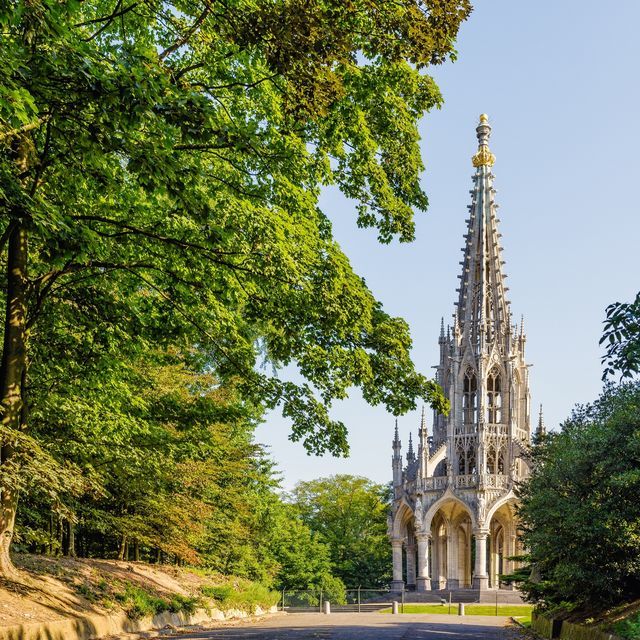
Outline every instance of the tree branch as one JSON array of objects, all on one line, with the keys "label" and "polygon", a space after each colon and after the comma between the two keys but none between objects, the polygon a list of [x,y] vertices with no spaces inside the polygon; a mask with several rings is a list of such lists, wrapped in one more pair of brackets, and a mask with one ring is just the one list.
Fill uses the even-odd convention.
[{"label": "tree branch", "polygon": [[31,123],[24,125],[21,127],[9,130],[4,132],[0,132],[0,141],[10,140],[16,136],[23,134],[38,128],[44,123],[48,121],[50,117],[49,115],[42,117]]},{"label": "tree branch", "polygon": [[78,23],[75,24],[74,27],[78,27],[105,22],[109,22],[133,9],[133,8],[140,3],[136,2],[123,9],[118,9],[122,4],[122,0],[118,0],[114,9],[114,12],[109,15]]},{"label": "tree branch", "polygon": [[159,54],[159,59],[162,60],[188,42],[191,36],[194,34],[204,21],[210,12],[210,7],[207,5],[191,27],[187,31],[185,34],[169,47]]}]

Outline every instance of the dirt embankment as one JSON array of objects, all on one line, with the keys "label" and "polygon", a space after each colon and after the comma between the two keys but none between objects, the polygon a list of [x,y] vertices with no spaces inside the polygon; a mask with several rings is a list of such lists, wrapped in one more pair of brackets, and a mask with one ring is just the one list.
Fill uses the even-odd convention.
[{"label": "dirt embankment", "polygon": [[259,586],[244,580],[164,565],[151,565],[139,562],[121,562],[109,560],[54,558],[18,554],[13,557],[19,572],[10,579],[0,577],[0,627],[4,627],[88,616],[123,613],[134,619],[163,612],[192,611],[198,608],[243,608],[251,613],[257,605],[265,609],[274,604],[274,595]]}]

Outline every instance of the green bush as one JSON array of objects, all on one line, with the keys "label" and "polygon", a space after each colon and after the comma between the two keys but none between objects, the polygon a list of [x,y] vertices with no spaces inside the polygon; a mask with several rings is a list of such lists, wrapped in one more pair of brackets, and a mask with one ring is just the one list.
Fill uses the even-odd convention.
[{"label": "green bush", "polygon": [[616,386],[609,385],[593,404],[577,407],[559,432],[550,432],[533,447],[533,470],[529,479],[519,487],[521,502],[519,513],[522,522],[523,542],[528,551],[532,571],[529,578],[519,584],[529,600],[546,608],[569,603],[588,612],[597,611],[640,598],[640,408],[640,381]]},{"label": "green bush", "polygon": [[217,586],[205,585],[201,587],[201,591],[205,596],[216,600],[222,603],[227,602],[231,597],[235,590],[229,585],[223,585]]},{"label": "green bush", "polygon": [[168,602],[160,597],[151,594],[136,585],[130,583],[126,583],[123,591],[115,594],[115,598],[122,606],[130,619],[137,619],[148,616],[152,616],[168,609]]},{"label": "green bush", "polygon": [[198,598],[180,595],[181,594],[175,594],[169,603],[169,612],[176,613],[182,611],[190,614],[194,613],[200,602]]},{"label": "green bush", "polygon": [[629,618],[616,623],[612,627],[614,633],[623,638],[630,640],[636,640],[640,639],[640,612]]},{"label": "green bush", "polygon": [[236,608],[248,611],[253,612],[257,606],[266,609],[278,603],[279,594],[268,589],[259,583],[241,580],[235,584],[213,585],[205,585],[201,587],[201,593],[205,596],[214,600],[226,609]]},{"label": "green bush", "polygon": [[346,604],[346,589],[342,580],[336,576],[324,576],[321,582],[321,587],[323,591],[323,599],[335,604]]},{"label": "green bush", "polygon": [[100,598],[92,588],[85,584],[80,584],[75,586],[76,591],[92,604],[98,602]]},{"label": "green bush", "polygon": [[174,594],[169,600],[147,591],[137,585],[126,583],[123,591],[115,594],[115,598],[123,607],[129,618],[134,619],[139,619],[147,616],[151,616],[168,611],[175,613],[182,611],[189,613],[194,612],[199,602],[197,598],[189,597],[178,594]]}]

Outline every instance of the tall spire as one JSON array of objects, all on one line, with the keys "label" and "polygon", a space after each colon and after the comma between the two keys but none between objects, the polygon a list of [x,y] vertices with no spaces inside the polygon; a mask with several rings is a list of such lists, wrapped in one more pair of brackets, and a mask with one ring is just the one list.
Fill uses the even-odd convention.
[{"label": "tall spire", "polygon": [[544,423],[543,414],[543,406],[544,405],[540,404],[539,415],[538,423],[536,431],[536,435],[539,437],[546,435],[546,427]]},{"label": "tall spire", "polygon": [[397,417],[395,420],[395,426],[394,439],[392,445],[393,450],[396,455],[400,455],[401,446],[401,442],[399,438],[398,423]]},{"label": "tall spire", "polygon": [[410,431],[409,437],[409,441],[407,453],[406,455],[407,461],[410,464],[415,461],[415,455],[413,447],[412,436],[411,432]]},{"label": "tall spire", "polygon": [[508,333],[511,320],[509,304],[505,296],[507,289],[504,283],[505,276],[502,272],[502,264],[496,213],[497,205],[494,200],[493,176],[491,169],[495,159],[488,146],[491,129],[486,114],[482,114],[477,128],[478,150],[471,160],[476,169],[469,216],[464,255],[456,318],[463,336],[479,347],[499,340]]},{"label": "tall spire", "polygon": [[427,462],[429,455],[429,442],[428,431],[426,422],[425,409],[423,404],[422,409],[420,427],[418,431],[418,455],[419,467],[418,471],[419,477],[426,477],[427,473]]},{"label": "tall spire", "polygon": [[392,444],[393,453],[392,460],[393,482],[394,487],[399,487],[403,481],[401,449],[401,442],[399,438],[398,425],[398,421],[396,417],[395,422],[395,429],[394,438]]},{"label": "tall spire", "polygon": [[422,408],[421,419],[420,427],[418,432],[419,438],[419,448],[427,449],[428,445],[428,431],[426,423],[425,409],[423,404]]}]

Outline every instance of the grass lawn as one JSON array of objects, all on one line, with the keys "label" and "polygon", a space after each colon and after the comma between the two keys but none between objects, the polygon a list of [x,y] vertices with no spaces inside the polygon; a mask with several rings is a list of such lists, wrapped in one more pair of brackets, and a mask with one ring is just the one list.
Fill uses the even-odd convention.
[{"label": "grass lawn", "polygon": [[[417,604],[411,603],[404,605],[404,613],[436,614],[446,614],[457,615],[458,609],[458,605],[453,603],[450,609],[448,604],[444,605],[432,604]],[[512,616],[524,623],[531,620],[532,605],[498,605],[498,616]],[[496,616],[496,609],[495,605],[487,604],[465,604],[465,615],[481,615]],[[391,609],[384,609],[380,613],[391,613]]]}]

